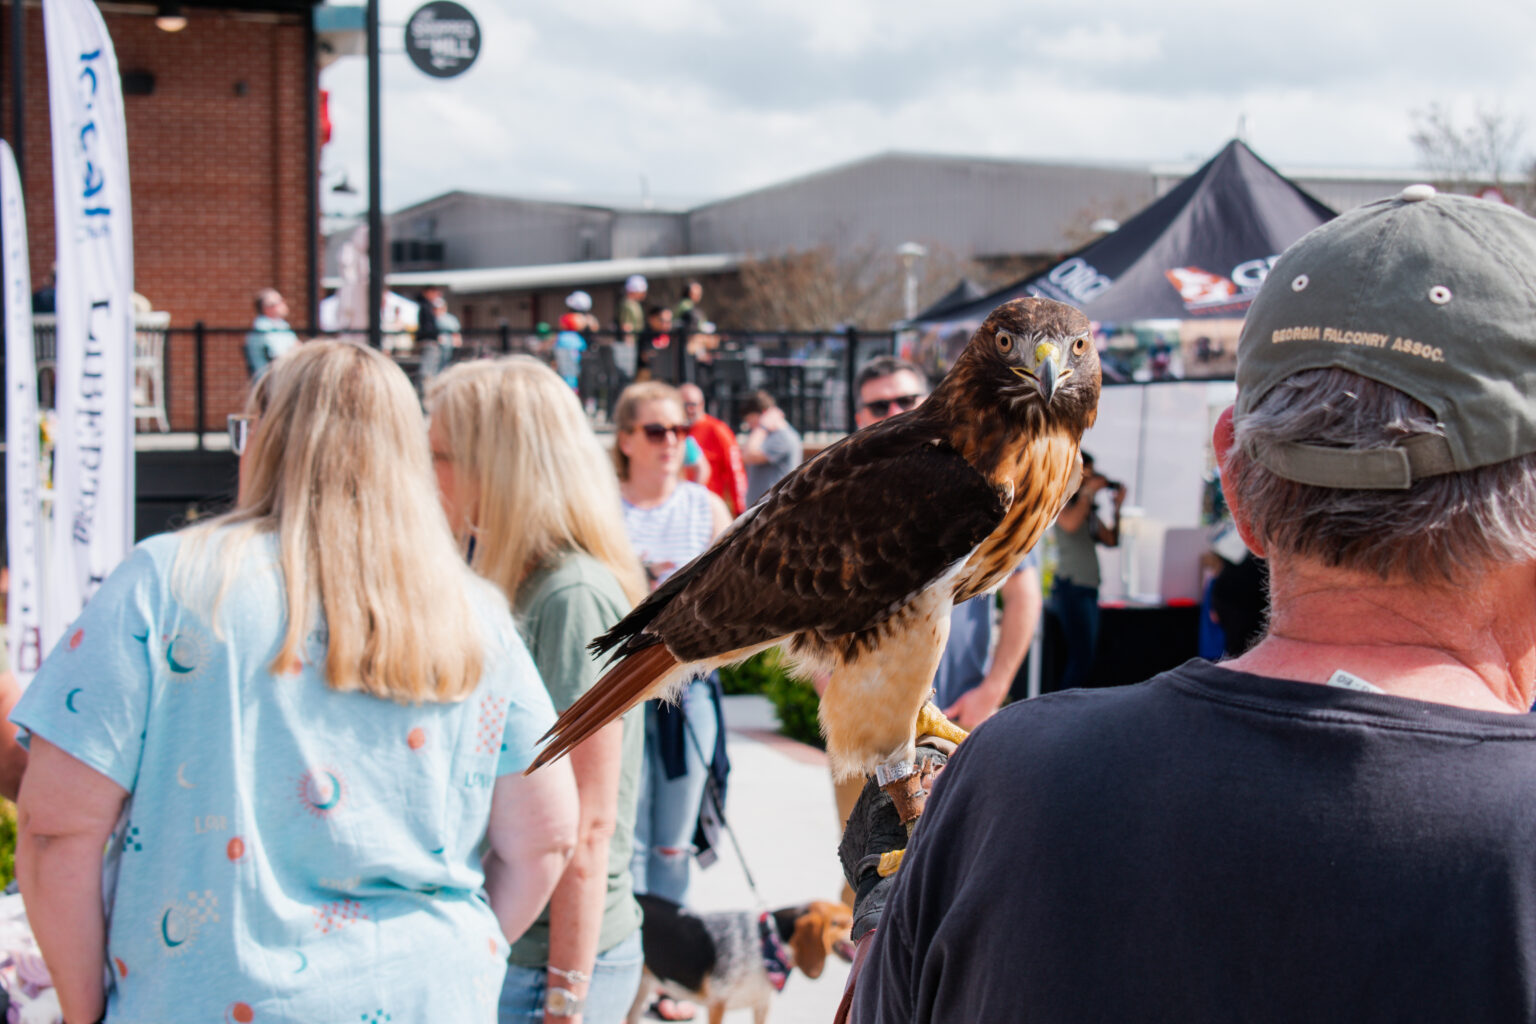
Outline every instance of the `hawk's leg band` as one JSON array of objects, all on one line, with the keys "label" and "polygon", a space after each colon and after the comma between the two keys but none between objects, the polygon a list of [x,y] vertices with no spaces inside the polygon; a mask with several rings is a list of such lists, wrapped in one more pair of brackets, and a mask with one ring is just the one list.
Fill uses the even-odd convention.
[{"label": "hawk's leg band", "polygon": [[875,766],[874,778],[881,787],[887,787],[892,783],[906,778],[917,773],[917,766],[913,761],[903,760],[897,760]]}]

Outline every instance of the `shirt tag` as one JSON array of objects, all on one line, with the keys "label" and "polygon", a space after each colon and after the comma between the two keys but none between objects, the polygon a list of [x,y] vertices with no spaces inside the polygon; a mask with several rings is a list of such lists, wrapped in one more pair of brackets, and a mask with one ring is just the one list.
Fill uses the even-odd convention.
[{"label": "shirt tag", "polygon": [[1385,694],[1385,691],[1371,683],[1339,668],[1326,682],[1326,685],[1376,694]]}]

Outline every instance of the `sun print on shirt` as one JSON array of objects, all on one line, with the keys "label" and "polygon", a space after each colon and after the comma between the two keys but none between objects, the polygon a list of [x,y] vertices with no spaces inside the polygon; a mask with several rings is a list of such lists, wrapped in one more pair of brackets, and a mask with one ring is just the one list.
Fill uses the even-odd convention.
[{"label": "sun print on shirt", "polygon": [[297,794],[301,805],[317,818],[325,818],[334,812],[344,801],[346,789],[340,773],[332,767],[319,767],[304,773],[297,782]]}]

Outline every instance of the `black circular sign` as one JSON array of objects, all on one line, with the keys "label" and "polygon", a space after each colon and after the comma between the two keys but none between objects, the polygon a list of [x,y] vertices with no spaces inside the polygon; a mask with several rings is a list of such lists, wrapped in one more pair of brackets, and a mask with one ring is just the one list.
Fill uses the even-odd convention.
[{"label": "black circular sign", "polygon": [[479,26],[472,14],[461,5],[450,0],[434,0],[419,8],[409,19],[405,28],[405,49],[413,63],[422,71],[432,76],[444,78],[453,77],[467,70],[478,57],[481,40]]}]

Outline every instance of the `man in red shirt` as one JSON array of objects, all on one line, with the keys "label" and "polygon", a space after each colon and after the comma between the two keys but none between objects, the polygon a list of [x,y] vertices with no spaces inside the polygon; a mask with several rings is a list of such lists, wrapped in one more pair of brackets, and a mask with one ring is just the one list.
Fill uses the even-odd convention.
[{"label": "man in red shirt", "polygon": [[690,434],[702,451],[709,470],[705,485],[724,500],[734,516],[744,512],[747,487],[746,474],[735,432],[722,421],[705,413],[703,391],[695,384],[684,384],[679,389]]}]

